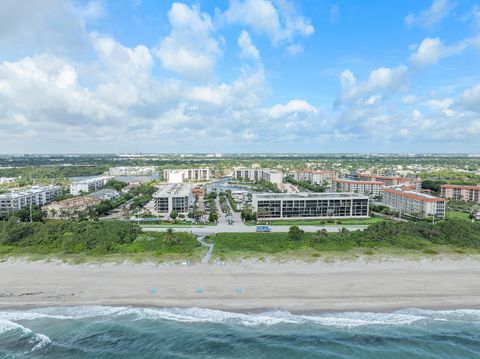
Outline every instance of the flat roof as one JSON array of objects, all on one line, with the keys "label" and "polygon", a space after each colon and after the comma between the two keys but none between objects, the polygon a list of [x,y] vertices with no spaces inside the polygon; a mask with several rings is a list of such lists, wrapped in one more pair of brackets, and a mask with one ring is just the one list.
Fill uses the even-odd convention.
[{"label": "flat roof", "polygon": [[324,192],[320,193],[310,192],[299,192],[297,193],[255,193],[251,196],[261,199],[354,199],[369,199],[368,196],[350,192]]},{"label": "flat roof", "polygon": [[193,186],[189,184],[181,183],[169,183],[171,184],[166,184],[161,187],[153,196],[154,197],[161,197],[182,196],[189,196],[191,193]]}]

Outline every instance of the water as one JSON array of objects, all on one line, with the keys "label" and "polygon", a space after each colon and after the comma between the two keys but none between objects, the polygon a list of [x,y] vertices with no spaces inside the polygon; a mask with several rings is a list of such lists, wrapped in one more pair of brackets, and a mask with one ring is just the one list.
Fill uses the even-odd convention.
[{"label": "water", "polygon": [[410,358],[480,358],[480,311],[472,310],[433,311],[411,309],[388,313],[326,313],[314,315],[294,315],[284,311],[272,311],[256,314],[242,314],[196,308],[184,309],[167,308],[159,309],[95,306],[79,306],[75,307],[57,307],[19,311],[0,311],[0,358],[256,358]]}]

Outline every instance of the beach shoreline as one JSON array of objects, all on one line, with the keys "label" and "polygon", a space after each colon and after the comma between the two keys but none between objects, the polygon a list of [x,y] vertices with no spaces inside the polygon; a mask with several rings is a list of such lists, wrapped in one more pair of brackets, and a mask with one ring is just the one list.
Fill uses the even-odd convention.
[{"label": "beach shoreline", "polygon": [[280,309],[299,314],[322,312],[348,312],[353,311],[388,312],[408,308],[417,308],[437,310],[456,309],[480,309],[480,261],[476,259],[427,259],[414,261],[394,258],[380,261],[367,261],[363,259],[330,263],[320,262],[311,263],[297,262],[280,263],[248,261],[218,265],[197,264],[189,266],[150,263],[94,264],[71,265],[58,262],[31,262],[20,260],[10,260],[0,263],[0,309],[26,309],[38,307],[90,305],[145,307],[169,307],[188,308],[195,307],[237,312],[259,313],[273,309]]}]

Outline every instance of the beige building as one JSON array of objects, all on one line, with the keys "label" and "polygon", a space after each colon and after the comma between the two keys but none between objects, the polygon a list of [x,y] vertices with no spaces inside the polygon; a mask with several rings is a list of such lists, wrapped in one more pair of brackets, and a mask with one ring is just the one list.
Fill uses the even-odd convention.
[{"label": "beige building", "polygon": [[411,191],[405,191],[398,188],[383,188],[383,194],[382,203],[398,212],[414,215],[417,215],[423,218],[431,216],[438,218],[445,218],[446,203],[447,199],[432,196],[427,194]]},{"label": "beige building", "polygon": [[72,198],[66,199],[61,201],[53,202],[43,207],[42,210],[45,212],[48,219],[73,219],[77,218],[82,214],[87,213],[91,209],[101,202],[100,199],[95,198],[88,196],[79,196]]},{"label": "beige building", "polygon": [[339,192],[353,192],[366,195],[373,196],[380,196],[382,193],[382,188],[384,187],[384,183],[379,181],[365,181],[357,180],[339,179],[334,180],[335,184],[335,189]]},{"label": "beige building", "polygon": [[441,185],[441,196],[442,197],[456,201],[465,201],[469,202],[480,203],[480,184],[476,186],[456,185]]}]

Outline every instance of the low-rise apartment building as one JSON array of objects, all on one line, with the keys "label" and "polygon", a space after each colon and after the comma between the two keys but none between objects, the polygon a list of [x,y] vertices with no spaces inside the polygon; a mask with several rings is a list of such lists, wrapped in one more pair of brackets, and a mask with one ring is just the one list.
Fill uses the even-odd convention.
[{"label": "low-rise apartment building", "polygon": [[105,186],[106,184],[112,177],[106,176],[100,177],[95,177],[71,183],[70,186],[70,193],[75,196],[79,195],[83,193],[87,193],[99,190]]},{"label": "low-rise apartment building", "polygon": [[238,167],[234,169],[233,178],[241,180],[248,180],[256,182],[263,180],[276,184],[279,184],[283,182],[283,172],[278,170],[272,169],[252,168]]},{"label": "low-rise apartment building", "polygon": [[438,218],[445,218],[446,204],[447,200],[443,198],[440,198],[426,194],[413,191],[407,191],[400,188],[384,188],[383,191],[382,203],[396,211],[424,218],[431,216]]},{"label": "low-rise apartment building", "polygon": [[264,193],[252,195],[252,206],[257,214],[257,218],[265,220],[288,219],[304,218],[311,219],[357,218],[368,218],[369,214],[369,197],[355,193],[317,193],[304,192],[300,193]]},{"label": "low-rise apartment building", "polygon": [[464,201],[469,202],[480,203],[480,184],[476,186],[456,185],[441,185],[441,197],[449,199],[456,201]]},{"label": "low-rise apartment building", "polygon": [[374,196],[374,197],[382,195],[382,188],[384,187],[384,183],[379,181],[367,181],[344,179],[335,179],[334,182],[336,191],[341,192],[353,192],[370,196]]},{"label": "low-rise apartment building", "polygon": [[116,167],[113,167],[109,169],[109,175],[112,176],[147,176],[152,175],[156,173],[156,167],[152,166],[120,166]]},{"label": "low-rise apartment building", "polygon": [[325,186],[328,188],[334,188],[334,181],[337,176],[337,172],[332,170],[295,170],[294,173],[294,179],[297,181],[306,181],[320,185]]},{"label": "low-rise apartment building", "polygon": [[167,169],[163,171],[164,180],[169,183],[182,183],[188,181],[209,181],[211,178],[211,172],[210,168],[191,168],[189,169]]},{"label": "low-rise apartment building", "polygon": [[153,195],[154,211],[158,214],[169,214],[173,211],[184,214],[188,213],[190,207],[193,203],[192,186],[187,184],[178,184],[167,184],[163,186]]},{"label": "low-rise apartment building", "polygon": [[101,202],[100,199],[94,198],[90,196],[79,196],[67,199],[60,201],[53,202],[41,208],[45,212],[48,219],[77,219],[83,214],[87,213],[92,210]]},{"label": "low-rise apartment building", "polygon": [[53,201],[55,197],[59,196],[63,192],[60,186],[48,185],[50,186],[33,186],[28,188],[16,190],[9,193],[0,194],[0,216],[4,216],[14,211],[20,210],[20,209],[32,206],[43,206]]}]

